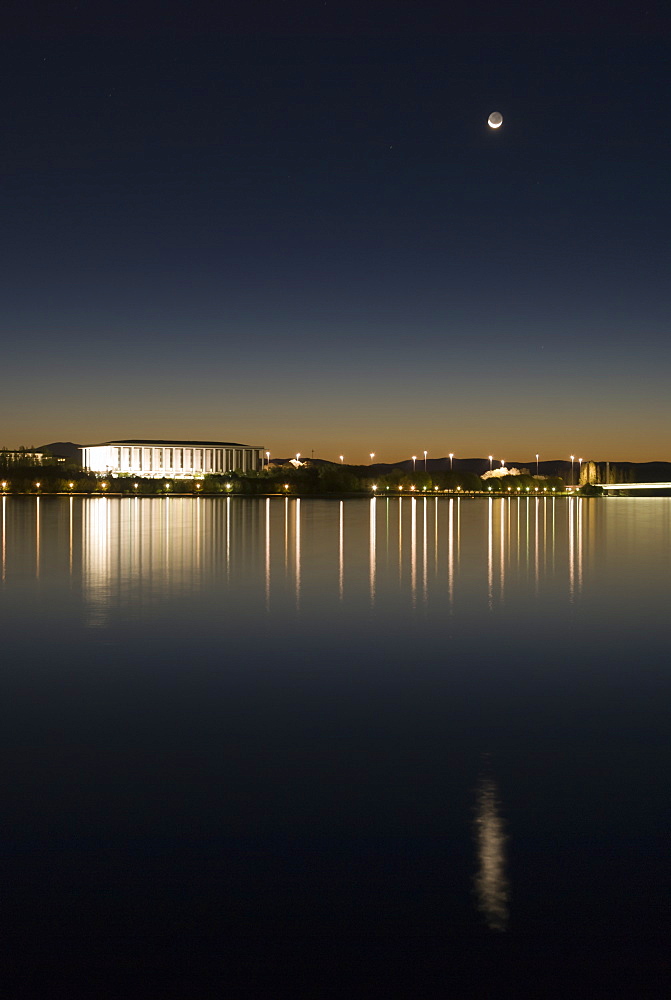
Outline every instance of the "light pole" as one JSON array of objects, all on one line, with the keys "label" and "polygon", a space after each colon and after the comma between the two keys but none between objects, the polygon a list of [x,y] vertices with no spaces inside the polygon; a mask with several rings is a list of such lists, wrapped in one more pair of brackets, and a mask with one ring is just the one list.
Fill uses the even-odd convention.
[{"label": "light pole", "polygon": [[492,471],[492,465],[493,457],[494,456],[490,455],[489,454],[488,459],[489,457],[490,471]]},{"label": "light pole", "polygon": [[572,455],[570,456],[571,462],[571,484],[573,487],[574,483],[574,456]]},{"label": "light pole", "polygon": [[344,457],[345,456],[341,455],[339,457],[342,465],[344,462]]},{"label": "light pole", "polygon": [[536,453],[536,457],[537,473],[537,477],[539,474],[539,455],[540,454]]},{"label": "light pole", "polygon": [[505,460],[503,459],[501,459],[501,468],[505,468]]},{"label": "light pole", "polygon": [[375,456],[375,453],[370,453],[370,456],[371,464]]},{"label": "light pole", "polygon": [[579,463],[579,476],[578,485],[580,485],[581,475],[581,470],[582,458],[580,458],[578,459]]},{"label": "light pole", "polygon": [[270,456],[270,452],[268,451],[266,451],[266,467],[270,466],[269,465]]},{"label": "light pole", "polygon": [[414,455],[412,456],[413,466],[413,473],[415,472],[416,468],[416,456]]},{"label": "light pole", "polygon": [[449,453],[450,465],[450,469],[452,472],[453,468],[453,453]]},{"label": "light pole", "polygon": [[300,453],[296,453],[296,461],[298,462],[300,458]]},{"label": "light pole", "polygon": [[424,458],[425,474],[427,470],[427,450],[424,450]]}]

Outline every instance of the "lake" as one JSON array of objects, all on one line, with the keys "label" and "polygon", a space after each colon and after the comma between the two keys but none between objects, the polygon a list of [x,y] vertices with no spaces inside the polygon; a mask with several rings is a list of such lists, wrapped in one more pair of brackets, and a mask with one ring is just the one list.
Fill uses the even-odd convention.
[{"label": "lake", "polygon": [[501,996],[668,996],[671,740],[669,589],[671,581],[671,498],[382,498],[345,501],[289,498],[87,498],[10,496],[1,498],[2,905],[5,918],[5,983],[12,996],[104,996],[112,987],[146,996]]}]

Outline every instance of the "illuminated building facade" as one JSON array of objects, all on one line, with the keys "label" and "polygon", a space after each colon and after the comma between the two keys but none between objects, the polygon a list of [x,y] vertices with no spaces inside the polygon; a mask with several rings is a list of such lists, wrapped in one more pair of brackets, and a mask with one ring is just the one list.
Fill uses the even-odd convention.
[{"label": "illuminated building facade", "polygon": [[223,474],[233,471],[249,472],[261,469],[263,462],[263,448],[235,443],[222,442],[145,440],[128,440],[124,441],[113,441],[82,447],[82,465],[86,471],[113,476],[130,476],[148,478],[166,478],[185,479],[202,477],[207,474]]}]

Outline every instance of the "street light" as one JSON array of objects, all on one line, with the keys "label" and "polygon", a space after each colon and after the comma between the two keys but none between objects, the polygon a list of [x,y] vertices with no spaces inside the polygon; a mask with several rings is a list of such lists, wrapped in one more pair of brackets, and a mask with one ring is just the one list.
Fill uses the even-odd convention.
[{"label": "street light", "polygon": [[413,473],[415,472],[416,466],[416,456],[414,455],[412,456],[413,466]]},{"label": "street light", "polygon": [[574,456],[572,455],[570,456],[571,462],[571,485],[574,485]]},{"label": "street light", "polygon": [[505,460],[503,459],[501,459],[501,468],[505,468]]},{"label": "street light", "polygon": [[300,453],[296,453],[296,461],[298,462],[300,458]]},{"label": "street light", "polygon": [[582,458],[580,458],[578,459],[579,463],[579,480],[578,485],[580,485],[581,475],[581,470]]},{"label": "street light", "polygon": [[427,470],[427,450],[424,450],[424,458],[425,474]]},{"label": "street light", "polygon": [[490,471],[492,471],[492,466],[493,456],[491,455],[489,455]]},{"label": "street light", "polygon": [[537,473],[537,477],[539,473],[539,455],[540,454],[536,453],[536,457]]},{"label": "street light", "polygon": [[341,463],[341,465],[344,461],[344,456],[342,455],[339,456]]},{"label": "street light", "polygon": [[453,453],[449,453],[450,465],[450,469],[452,472],[453,468]]},{"label": "street light", "polygon": [[372,462],[375,456],[375,453],[368,453],[370,454],[370,459],[372,464]]},{"label": "street light", "polygon": [[270,452],[268,451],[266,451],[266,467],[268,467],[270,458]]}]

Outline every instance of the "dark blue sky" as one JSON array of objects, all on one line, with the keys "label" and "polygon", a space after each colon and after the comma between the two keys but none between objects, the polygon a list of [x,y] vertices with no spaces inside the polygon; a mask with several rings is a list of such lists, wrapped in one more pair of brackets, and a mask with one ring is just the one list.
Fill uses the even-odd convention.
[{"label": "dark blue sky", "polygon": [[[0,49],[4,100],[2,112],[2,444],[15,445],[66,439],[84,442],[136,436],[240,440],[264,445],[276,455],[295,452],[360,461],[372,450],[383,462],[416,453],[473,455],[669,459],[670,135],[670,33],[662,4],[550,11],[401,4],[247,4],[244,11],[221,13],[220,4],[128,4],[18,5],[8,11]],[[490,110],[502,111],[505,125],[494,133],[485,123]]]}]

